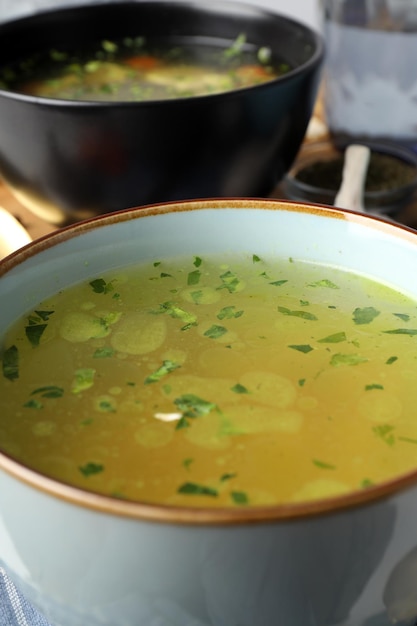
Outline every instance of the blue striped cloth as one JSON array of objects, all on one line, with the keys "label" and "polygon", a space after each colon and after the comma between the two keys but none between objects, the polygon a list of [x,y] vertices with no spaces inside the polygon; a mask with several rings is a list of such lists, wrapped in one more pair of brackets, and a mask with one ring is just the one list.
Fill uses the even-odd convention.
[{"label": "blue striped cloth", "polygon": [[24,598],[14,585],[7,575],[3,568],[0,567],[0,626],[51,626]]}]

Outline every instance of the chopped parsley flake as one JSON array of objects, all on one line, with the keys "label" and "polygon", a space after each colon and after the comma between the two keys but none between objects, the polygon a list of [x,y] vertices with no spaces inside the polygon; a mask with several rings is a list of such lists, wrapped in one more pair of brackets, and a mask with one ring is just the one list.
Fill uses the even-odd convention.
[{"label": "chopped parsley flake", "polygon": [[312,288],[321,287],[332,289],[339,289],[339,288],[336,284],[331,281],[327,279],[324,279],[317,281],[308,285],[308,287],[314,287]]},{"label": "chopped parsley flake", "polygon": [[288,282],[288,280],[284,279],[280,279],[282,280],[278,280],[270,282],[269,284],[273,286],[281,286]]},{"label": "chopped parsley flake", "polygon": [[417,439],[406,437],[398,437],[398,440],[401,441],[408,443],[417,444]]},{"label": "chopped parsley flake", "polygon": [[391,365],[392,364],[398,360],[398,357],[396,356],[392,356],[388,358],[386,362],[387,365]]},{"label": "chopped parsley flake", "polygon": [[374,383],[376,384],[370,384],[365,386],[365,390],[367,391],[374,390],[382,390],[384,389],[383,385]]},{"label": "chopped parsley flake", "polygon": [[194,259],[193,263],[196,268],[200,267],[202,263],[202,259],[200,257],[196,256]]},{"label": "chopped parsley flake", "polygon": [[322,460],[313,459],[313,461],[312,461],[315,466],[321,469],[332,470],[336,469],[336,466],[332,464],[330,464],[326,462],[320,461]]},{"label": "chopped parsley flake", "polygon": [[186,470],[189,470],[191,465],[194,461],[194,459],[192,458],[187,458],[183,460],[182,464]]},{"label": "chopped parsley flake", "polygon": [[29,323],[29,325],[25,327],[25,333],[27,338],[33,347],[37,347],[39,345],[41,337],[48,325],[44,323],[42,324],[35,324]]},{"label": "chopped parsley flake", "polygon": [[186,482],[177,489],[178,493],[190,495],[202,495],[214,497],[218,497],[218,492],[216,489],[203,485],[198,484],[196,483]]},{"label": "chopped parsley flake", "polygon": [[151,374],[145,378],[144,384],[148,384],[153,383],[158,381],[169,373],[180,367],[180,365],[170,360],[164,360],[161,366]]},{"label": "chopped parsley flake", "polygon": [[402,321],[407,322],[410,320],[410,316],[407,314],[397,313],[392,314],[397,317],[402,320]]},{"label": "chopped parsley flake", "polygon": [[192,299],[195,304],[200,304],[202,296],[203,296],[203,291],[201,290],[197,290],[190,293]]},{"label": "chopped parsley flake", "polygon": [[376,426],[372,429],[374,434],[378,437],[388,445],[390,446],[394,445],[395,441],[394,432],[394,427],[388,424]]},{"label": "chopped parsley flake", "polygon": [[229,270],[227,272],[223,273],[220,277],[222,284],[218,289],[227,289],[231,293],[235,292],[238,288],[241,282],[235,274]]},{"label": "chopped parsley flake", "polygon": [[201,273],[200,270],[196,269],[188,274],[187,281],[187,285],[191,286],[195,285],[199,283],[201,277]]},{"label": "chopped parsley flake", "polygon": [[356,308],[353,312],[352,318],[354,323],[357,325],[362,325],[371,323],[374,319],[380,315],[380,311],[379,311],[373,307],[364,307],[362,308]]},{"label": "chopped parsley flake", "polygon": [[92,462],[89,462],[84,465],[78,468],[82,474],[86,477],[102,472],[104,469],[104,465]]},{"label": "chopped parsley flake", "polygon": [[238,383],[232,387],[231,388],[232,391],[238,394],[247,394],[249,393],[248,389],[244,386]]},{"label": "chopped parsley flake", "polygon": [[222,336],[226,333],[227,333],[227,329],[225,327],[217,325],[212,325],[208,330],[204,332],[204,336],[205,336],[211,339],[216,339]]},{"label": "chopped parsley flake", "polygon": [[49,317],[54,313],[54,310],[45,311],[41,310],[36,310],[35,313],[42,321],[49,321]]},{"label": "chopped parsley flake", "polygon": [[333,355],[330,361],[330,365],[337,367],[337,366],[341,366],[345,365],[352,366],[367,362],[368,359],[357,354],[343,354],[339,353],[334,355]]},{"label": "chopped parsley flake", "polygon": [[344,331],[336,333],[327,336],[319,340],[318,339],[318,343],[329,343],[333,344],[342,342],[346,341],[346,335]]},{"label": "chopped parsley flake", "polygon": [[89,282],[89,284],[95,293],[102,294],[106,294],[110,292],[114,289],[114,287],[111,281],[107,283],[103,278],[99,278]]},{"label": "chopped parsley flake", "polygon": [[77,370],[76,370],[72,384],[71,389],[72,393],[77,394],[88,389],[93,386],[94,382],[95,370],[91,368],[82,368]]},{"label": "chopped parsley flake", "polygon": [[303,344],[299,345],[289,345],[288,347],[295,350],[306,354],[312,351],[313,351],[313,349],[310,345],[306,344]]},{"label": "chopped parsley flake", "polygon": [[253,253],[252,258],[253,263],[257,263],[261,261],[260,257],[258,255],[254,254]]},{"label": "chopped parsley flake", "polygon": [[26,408],[36,409],[38,410],[43,408],[43,405],[39,400],[32,398],[25,403],[22,405]]},{"label": "chopped parsley flake", "polygon": [[316,321],[317,317],[313,314],[306,311],[295,310],[291,310],[285,307],[278,306],[277,308],[280,313],[287,316],[292,316],[311,321]]},{"label": "chopped parsley flake", "polygon": [[413,329],[399,328],[401,329],[396,329],[384,331],[383,332],[387,334],[398,335],[404,335],[413,336],[417,335],[417,329]]},{"label": "chopped parsley flake", "polygon": [[111,347],[107,346],[109,347],[105,347],[97,348],[93,354],[93,358],[107,358],[111,357],[115,354],[115,350]]},{"label": "chopped parsley flake", "polygon": [[183,412],[186,417],[192,417],[190,418],[200,417],[209,413],[213,410],[217,408],[217,405],[211,402],[205,400],[193,394],[185,394],[173,400],[175,404],[179,410]]},{"label": "chopped parsley flake", "polygon": [[225,473],[220,477],[220,481],[223,482],[230,480],[236,477],[237,474],[235,473]]},{"label": "chopped parsley flake", "polygon": [[38,388],[31,392],[31,395],[39,395],[45,398],[59,398],[63,396],[64,392],[63,388],[56,386],[46,386]]},{"label": "chopped parsley flake", "polygon": [[167,313],[171,317],[175,319],[179,319],[183,322],[186,323],[186,327],[188,328],[196,324],[197,318],[194,314],[186,311],[173,303],[168,301],[161,304],[158,313]]},{"label": "chopped parsley flake", "polygon": [[227,306],[221,309],[217,316],[218,320],[229,319],[238,318],[242,316],[244,312],[245,311],[241,310],[236,311],[236,307],[233,305],[231,306]]},{"label": "chopped parsley flake", "polygon": [[246,493],[242,491],[232,491],[230,495],[233,501],[236,505],[246,505],[249,503],[249,499]]},{"label": "chopped parsley flake", "polygon": [[19,353],[18,348],[14,345],[12,345],[3,352],[2,359],[2,372],[4,377],[9,380],[13,381],[19,378]]},{"label": "chopped parsley flake", "polygon": [[189,427],[189,418],[193,419],[201,417],[208,414],[213,410],[218,408],[216,404],[207,401],[193,394],[185,394],[179,397],[174,400],[174,403],[178,409],[182,412],[182,416],[176,425],[176,430]]}]

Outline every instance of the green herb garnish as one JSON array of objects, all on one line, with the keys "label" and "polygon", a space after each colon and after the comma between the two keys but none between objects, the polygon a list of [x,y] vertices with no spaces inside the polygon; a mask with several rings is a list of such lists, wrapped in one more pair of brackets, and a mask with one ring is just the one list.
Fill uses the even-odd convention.
[{"label": "green herb garnish", "polygon": [[96,370],[91,368],[81,368],[77,370],[76,369],[75,373],[71,388],[72,393],[77,394],[88,389],[93,386],[94,382],[94,378]]},{"label": "green herb garnish", "polygon": [[357,325],[362,325],[371,323],[374,319],[380,315],[380,311],[379,311],[373,307],[365,307],[363,308],[356,308],[353,312],[352,316],[353,322]]},{"label": "green herb garnish", "polygon": [[322,287],[332,289],[339,289],[339,288],[336,284],[331,281],[327,279],[324,279],[308,284],[308,287],[314,287],[312,288]]},{"label": "green herb garnish", "polygon": [[160,380],[169,373],[180,367],[180,365],[170,360],[164,360],[161,366],[151,374],[144,379],[144,384],[148,384],[156,382]]},{"label": "green herb garnish", "polygon": [[405,322],[407,322],[410,320],[410,316],[407,314],[397,313],[393,313],[394,316],[399,318],[400,319]]},{"label": "green herb garnish", "polygon": [[50,386],[46,386],[38,388],[31,392],[31,395],[39,395],[46,398],[61,398],[64,394],[64,389],[57,386],[52,385]]},{"label": "green herb garnish", "polygon": [[208,330],[204,332],[204,336],[209,338],[211,339],[215,339],[219,338],[228,332],[226,328],[222,326],[216,325],[212,325]]},{"label": "green herb garnish", "polygon": [[223,482],[230,480],[236,477],[238,475],[235,473],[225,473],[220,477],[220,481]]},{"label": "green herb garnish", "polygon": [[291,310],[285,307],[278,306],[277,309],[281,314],[288,316],[292,316],[311,321],[316,321],[317,317],[313,314],[306,311],[296,310]]},{"label": "green herb garnish", "polygon": [[43,408],[43,404],[38,400],[33,398],[24,403],[22,407],[34,409],[38,410]]},{"label": "green herb garnish", "polygon": [[95,463],[93,462],[89,462],[84,465],[78,468],[82,474],[86,477],[102,472],[104,469],[104,465]]},{"label": "green herb garnish", "polygon": [[223,56],[229,60],[238,57],[242,53],[244,46],[246,42],[246,33],[240,33],[230,46],[223,51]]},{"label": "green herb garnish", "polygon": [[9,380],[13,381],[19,378],[19,353],[18,348],[14,345],[12,345],[3,352],[2,359],[2,372],[4,377]]},{"label": "green herb garnish", "polygon": [[199,283],[201,277],[201,273],[200,270],[196,269],[188,274],[187,281],[187,285],[191,286],[195,285]]},{"label": "green herb garnish", "polygon": [[217,490],[207,486],[198,484],[196,483],[186,482],[178,488],[177,492],[188,495],[204,495],[214,497],[218,497],[218,492]]},{"label": "green herb garnish", "polygon": [[95,293],[104,294],[106,294],[110,292],[114,289],[112,282],[106,282],[103,278],[99,278],[89,282],[89,284]]},{"label": "green herb garnish", "polygon": [[182,464],[187,471],[189,470],[191,465],[194,461],[194,459],[192,458],[187,458],[183,460]]},{"label": "green herb garnish", "polygon": [[334,355],[333,355],[330,361],[330,365],[337,367],[337,366],[341,366],[345,365],[352,366],[367,362],[369,360],[357,354],[343,354],[339,353]]},{"label": "green herb garnish", "polygon": [[394,427],[388,424],[376,426],[372,429],[374,434],[383,440],[386,444],[390,446],[394,445],[395,441],[394,433]]},{"label": "green herb garnish", "polygon": [[182,329],[187,329],[196,324],[198,318],[192,313],[188,312],[171,302],[168,301],[161,304],[158,313],[167,313],[171,318],[178,319],[185,323],[187,325]]},{"label": "green herb garnish", "polygon": [[315,466],[321,469],[332,470],[336,469],[336,466],[332,464],[327,463],[317,459],[313,459],[312,461]]},{"label": "green herb garnish", "polygon": [[238,505],[246,505],[249,503],[249,499],[246,493],[242,491],[231,491],[230,495],[234,503]]},{"label": "green herb garnish", "polygon": [[333,344],[338,343],[345,341],[346,341],[346,335],[344,331],[336,333],[327,336],[319,340],[318,339],[318,343],[329,343]]},{"label": "green herb garnish", "polygon": [[234,305],[230,306],[227,306],[222,308],[217,315],[218,320],[238,318],[242,316],[244,312],[245,311],[241,310],[236,311],[236,307]]},{"label": "green herb garnish", "polygon": [[385,334],[400,335],[414,336],[417,335],[417,329],[409,329],[402,328],[398,329],[394,329],[392,330],[383,331]]},{"label": "green herb garnish", "polygon": [[248,394],[249,392],[247,388],[239,383],[238,383],[231,387],[231,391],[232,391],[238,394]]},{"label": "green herb garnish", "polygon": [[237,289],[241,282],[235,274],[229,270],[220,276],[222,283],[222,285],[216,289],[227,289],[230,293],[234,293]]},{"label": "green herb garnish", "polygon": [[27,338],[33,347],[37,347],[39,345],[41,337],[47,327],[47,324],[30,324],[25,327],[25,333]]},{"label": "green herb garnish", "polygon": [[107,358],[111,357],[115,354],[115,350],[113,348],[109,347],[104,347],[100,348],[97,348],[93,354],[93,358]]},{"label": "green herb garnish", "polygon": [[289,345],[288,347],[295,350],[306,354],[312,351],[313,351],[313,349],[310,345],[306,344],[303,344],[299,345]]},{"label": "green herb garnish", "polygon": [[417,444],[417,439],[406,437],[398,437],[398,440],[401,441],[408,443],[415,444]]}]

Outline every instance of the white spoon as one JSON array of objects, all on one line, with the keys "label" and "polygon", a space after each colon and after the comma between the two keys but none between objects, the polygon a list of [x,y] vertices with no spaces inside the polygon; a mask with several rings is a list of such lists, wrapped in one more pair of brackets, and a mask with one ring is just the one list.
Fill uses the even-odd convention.
[{"label": "white spoon", "polygon": [[19,221],[12,216],[7,210],[0,206],[0,260],[21,247],[31,242],[31,238],[29,234]]},{"label": "white spoon", "polygon": [[370,150],[367,146],[352,144],[346,148],[345,152],[342,182],[334,202],[334,207],[349,209],[358,212],[366,213],[363,200],[366,177],[370,158]]}]

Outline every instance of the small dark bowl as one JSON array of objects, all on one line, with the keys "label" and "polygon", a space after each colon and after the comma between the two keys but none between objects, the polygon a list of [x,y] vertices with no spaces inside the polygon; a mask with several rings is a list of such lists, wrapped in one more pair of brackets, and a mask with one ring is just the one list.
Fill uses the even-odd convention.
[{"label": "small dark bowl", "polygon": [[[283,185],[286,198],[294,200],[329,205],[333,205],[340,185],[342,181],[343,161],[344,150],[328,142],[319,142],[305,145],[300,153],[296,164],[290,170],[285,177]],[[381,171],[381,178],[385,177],[380,189],[375,189],[375,179],[368,189],[365,184],[364,201],[365,209],[371,213],[385,215],[393,217],[411,202],[417,190],[417,153],[410,148],[392,143],[374,142],[367,142],[371,152],[371,160],[373,155],[378,155],[389,157],[396,165],[396,169],[404,168],[404,177],[397,184],[393,178],[389,179],[387,170]],[[314,181],[314,176],[311,172],[313,166],[319,166],[317,173],[317,182]],[[310,169],[309,183],[301,173]],[[340,180],[335,178],[336,170],[340,176]],[[327,173],[329,177],[326,184],[324,180]]]},{"label": "small dark bowl", "polygon": [[52,49],[70,43],[73,47],[96,40],[142,35],[148,39],[165,38],[177,43],[204,38],[230,45],[242,31],[253,46],[266,46],[294,67],[289,73],[268,83],[227,93],[162,101],[126,103],[86,102],[41,98],[0,90],[0,174],[19,200],[41,217],[52,223],[61,224],[136,205],[191,198],[268,195],[289,169],[301,145],[313,109],[323,56],[322,38],[307,27],[285,17],[246,5],[220,2],[107,2],[44,12],[0,24],[0,67],[36,51]]}]

